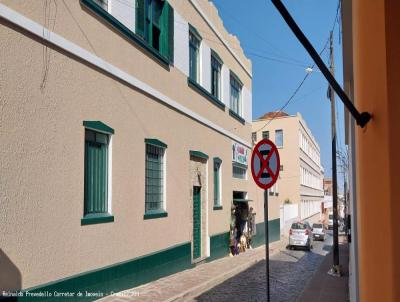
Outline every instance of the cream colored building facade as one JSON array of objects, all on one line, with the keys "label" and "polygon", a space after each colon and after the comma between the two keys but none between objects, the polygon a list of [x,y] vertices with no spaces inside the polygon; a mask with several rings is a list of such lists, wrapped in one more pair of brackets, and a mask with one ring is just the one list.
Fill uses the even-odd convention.
[{"label": "cream colored building facade", "polygon": [[[248,166],[251,152],[252,90],[251,62],[244,56],[237,38],[226,31],[213,4],[204,0],[140,0],[22,1],[6,0],[0,2],[0,149],[0,252],[3,260],[0,275],[0,290],[67,291],[87,290],[98,294],[88,300],[138,285],[193,266],[197,263],[228,255],[229,231],[233,199],[251,203],[256,213],[257,233],[253,241],[255,245],[263,243],[263,199],[257,197]],[[272,240],[279,239],[279,209],[270,213]],[[151,13],[144,8],[144,4],[152,6]]]},{"label": "cream colored building facade", "polygon": [[318,144],[300,113],[293,115],[287,115],[286,113],[276,114],[272,112],[265,115],[261,118],[252,122],[252,136],[253,144],[264,138],[268,138],[277,145],[280,156],[280,174],[277,182],[269,191],[269,196],[273,197],[274,202],[278,203],[281,207],[281,228],[283,228],[285,223],[291,222],[294,219],[306,219],[321,212],[321,203],[324,197],[323,184],[324,171],[320,159],[320,149]]}]

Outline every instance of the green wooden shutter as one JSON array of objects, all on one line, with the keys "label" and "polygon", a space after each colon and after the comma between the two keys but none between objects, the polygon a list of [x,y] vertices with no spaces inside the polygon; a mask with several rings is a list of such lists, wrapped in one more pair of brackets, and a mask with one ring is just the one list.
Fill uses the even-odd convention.
[{"label": "green wooden shutter", "polygon": [[165,57],[168,58],[168,29],[169,25],[168,18],[169,4],[165,0],[163,7],[160,19],[160,29],[161,31],[159,44],[160,42],[160,54]]},{"label": "green wooden shutter", "polygon": [[215,206],[219,205],[219,163],[215,162],[214,163],[214,204]]},{"label": "green wooden shutter", "polygon": [[169,8],[168,13],[169,13],[168,20],[169,24],[168,31],[168,50],[169,60],[172,64],[174,61],[174,11],[173,7],[168,4]]},{"label": "green wooden shutter", "polygon": [[174,11],[171,5],[165,0],[161,15],[160,22],[161,33],[160,34],[160,54],[169,59],[170,62],[173,62],[174,34]]},{"label": "green wooden shutter", "polygon": [[193,259],[196,259],[201,257],[201,191],[200,193],[201,187],[193,187]]},{"label": "green wooden shutter", "polygon": [[85,214],[102,213],[107,212],[107,165],[107,145],[89,141],[85,141],[85,146],[85,210]]},{"label": "green wooden shutter", "polygon": [[136,33],[142,37],[144,37],[145,16],[145,0],[136,0]]}]

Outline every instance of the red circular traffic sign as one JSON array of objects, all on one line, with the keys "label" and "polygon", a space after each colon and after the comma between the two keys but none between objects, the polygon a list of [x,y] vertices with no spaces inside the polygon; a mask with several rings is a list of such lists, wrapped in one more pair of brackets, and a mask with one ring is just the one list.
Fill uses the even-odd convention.
[{"label": "red circular traffic sign", "polygon": [[264,139],[257,143],[253,150],[251,160],[251,170],[253,178],[257,185],[261,188],[265,190],[273,186],[277,180],[279,175],[280,169],[280,160],[279,153],[275,144],[271,141],[267,139]]}]

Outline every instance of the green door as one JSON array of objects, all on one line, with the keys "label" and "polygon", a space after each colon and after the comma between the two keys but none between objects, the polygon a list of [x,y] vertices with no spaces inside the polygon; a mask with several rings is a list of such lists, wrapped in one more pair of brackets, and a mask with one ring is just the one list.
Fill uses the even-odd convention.
[{"label": "green door", "polygon": [[193,259],[197,259],[200,258],[201,254],[201,195],[200,193],[201,187],[196,186],[194,187],[193,188]]}]

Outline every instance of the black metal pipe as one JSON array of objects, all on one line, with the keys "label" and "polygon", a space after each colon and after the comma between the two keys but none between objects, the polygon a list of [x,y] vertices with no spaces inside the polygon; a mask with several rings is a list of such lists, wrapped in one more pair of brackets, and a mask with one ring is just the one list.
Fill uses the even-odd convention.
[{"label": "black metal pipe", "polygon": [[274,5],[280,13],[285,21],[291,29],[300,42],[304,47],[312,58],[329,83],[356,121],[356,122],[362,129],[367,124],[372,117],[370,113],[366,112],[361,113],[356,109],[354,105],[335,79],[323,62],[319,55],[298,26],[286,8],[280,0],[271,0]]}]

